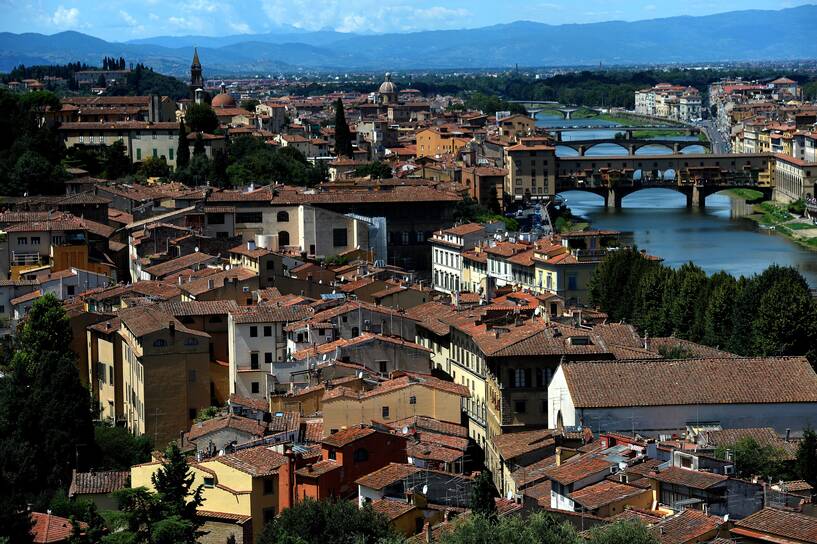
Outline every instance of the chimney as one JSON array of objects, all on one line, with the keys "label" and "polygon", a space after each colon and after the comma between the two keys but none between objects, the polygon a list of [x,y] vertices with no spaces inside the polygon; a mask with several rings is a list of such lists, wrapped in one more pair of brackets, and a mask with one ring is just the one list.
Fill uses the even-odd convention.
[{"label": "chimney", "polygon": [[207,282],[208,288],[209,289],[213,289],[214,287],[214,280],[212,279],[208,279],[208,284]]},{"label": "chimney", "polygon": [[785,433],[785,441],[788,442],[790,441],[791,428],[786,428]]},{"label": "chimney", "polygon": [[183,277],[181,274],[178,278],[178,284],[181,285],[183,284]]},{"label": "chimney", "polygon": [[649,334],[645,332],[644,341],[644,349],[648,351],[650,350],[650,341],[648,335]]},{"label": "chimney", "polygon": [[109,321],[107,321],[105,326],[106,330],[110,330],[111,326],[111,322]]}]

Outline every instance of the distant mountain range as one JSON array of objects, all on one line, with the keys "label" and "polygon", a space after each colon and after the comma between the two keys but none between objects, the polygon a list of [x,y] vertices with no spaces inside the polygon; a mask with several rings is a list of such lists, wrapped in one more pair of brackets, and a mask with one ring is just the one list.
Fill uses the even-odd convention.
[{"label": "distant mountain range", "polygon": [[51,64],[80,61],[96,65],[103,56],[124,57],[130,62],[143,62],[161,72],[182,75],[188,71],[194,45],[198,47],[206,75],[247,73],[262,74],[303,68],[335,71],[348,70],[479,68],[522,66],[560,66],[664,63],[804,59],[817,58],[817,4],[775,11],[746,10],[699,17],[687,16],[631,22],[613,21],[600,23],[553,25],[523,21],[472,29],[365,35],[344,33],[329,30],[309,32],[282,25],[271,33],[217,37],[191,36],[165,36],[115,43],[72,31],[52,35],[0,33],[0,70],[7,70],[18,64]]}]

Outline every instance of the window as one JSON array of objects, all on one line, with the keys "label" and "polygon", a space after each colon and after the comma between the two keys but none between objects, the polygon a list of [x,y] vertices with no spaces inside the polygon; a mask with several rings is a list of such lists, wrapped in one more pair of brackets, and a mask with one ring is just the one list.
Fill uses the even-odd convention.
[{"label": "window", "polygon": [[251,369],[255,370],[259,368],[259,355],[257,352],[253,352],[250,356],[251,360]]},{"label": "window", "polygon": [[277,512],[277,509],[274,507],[270,507],[263,510],[263,521],[264,525],[268,524],[274,520]]},{"label": "window", "polygon": [[258,327],[256,326],[251,326],[250,329],[250,337],[257,337],[258,335]]},{"label": "window", "polygon": [[184,345],[187,346],[197,346],[199,342],[198,343],[198,339],[191,337],[189,337],[185,339]]},{"label": "window", "polygon": [[279,231],[278,236],[278,241],[279,247],[282,247],[287,246],[290,244],[290,240],[289,233],[286,231]]},{"label": "window", "polygon": [[364,448],[359,448],[354,451],[353,458],[355,462],[364,462],[368,460],[368,451]]},{"label": "window", "polygon": [[18,245],[28,245],[28,238],[26,237],[19,237],[18,240]]},{"label": "window", "polygon": [[524,414],[526,411],[526,401],[524,400],[518,400],[514,401],[514,412],[520,414]]},{"label": "window", "polygon": [[154,158],[158,158],[158,152],[157,148],[153,148],[152,151],[152,157]]},{"label": "window", "polygon": [[69,296],[73,296],[75,293],[75,286],[71,285],[68,285],[67,288],[67,295]]},{"label": "window", "polygon": [[278,223],[279,222],[289,222],[289,216],[288,212],[284,211],[279,211],[276,218]]},{"label": "window", "polygon": [[36,236],[32,236],[31,239],[31,244],[34,245],[39,245],[40,243],[40,237]]},{"label": "window", "polygon": [[251,385],[251,392],[254,394],[258,394],[260,390],[259,382],[252,382]]},{"label": "window", "polygon": [[353,338],[359,336],[359,328],[357,327],[352,327],[352,336]]},{"label": "window", "polygon": [[513,382],[515,387],[526,387],[525,376],[525,369],[514,369],[514,378]]},{"label": "window", "polygon": [[265,355],[265,364],[271,364],[272,362],[272,353],[270,352],[266,352]]},{"label": "window", "polygon": [[382,417],[384,418],[388,418],[389,416],[390,411],[388,406],[383,406],[382,409]]},{"label": "window", "polygon": [[274,487],[275,479],[271,477],[269,478],[265,478],[264,481],[264,486],[263,491],[264,495],[270,495],[274,493]]},{"label": "window", "polygon": [[188,415],[190,420],[192,420],[196,418],[197,414],[197,412],[195,408],[189,408]]},{"label": "window", "polygon": [[213,488],[215,480],[214,477],[204,477],[203,482],[204,480],[204,487],[207,488]]},{"label": "window", "polygon": [[272,327],[270,326],[264,326],[263,329],[263,336],[266,337],[271,337],[272,335]]},{"label": "window", "polygon": [[407,231],[403,231],[401,237],[402,245],[408,245],[409,243],[410,237],[410,233]]},{"label": "window", "polygon": [[109,373],[109,383],[112,384],[114,383],[114,368],[112,365],[108,367]]},{"label": "window", "polygon": [[262,223],[262,212],[240,212],[236,213],[235,220],[239,223]]},{"label": "window", "polygon": [[196,371],[195,369],[190,369],[188,373],[188,381],[191,383],[195,383],[196,381],[197,376]]},{"label": "window", "polygon": [[221,225],[225,223],[225,213],[211,213],[207,215],[207,220],[208,224],[215,225]]},{"label": "window", "polygon": [[[328,451],[328,459],[332,460],[336,460],[336,451],[333,449]],[[331,429],[329,434],[333,434],[337,432],[337,429]]]},{"label": "window", "polygon": [[333,247],[346,247],[348,242],[347,228],[334,228],[333,231]]},{"label": "window", "polygon": [[137,161],[140,161],[142,158],[142,152],[141,148],[137,148],[136,151],[136,157]]},{"label": "window", "polygon": [[385,374],[387,371],[387,366],[388,362],[386,361],[379,361],[379,367],[380,373]]},{"label": "window", "polygon": [[154,347],[166,347],[168,342],[164,339],[161,339],[161,338],[154,341],[153,344]]},{"label": "window", "polygon": [[411,405],[415,405],[416,403],[416,396],[413,396],[413,395],[409,397],[409,404]]}]

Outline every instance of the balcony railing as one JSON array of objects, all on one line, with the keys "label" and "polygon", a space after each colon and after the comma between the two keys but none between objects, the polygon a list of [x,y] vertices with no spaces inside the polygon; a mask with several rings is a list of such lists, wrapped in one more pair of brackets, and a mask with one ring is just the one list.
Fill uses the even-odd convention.
[{"label": "balcony railing", "polygon": [[42,256],[37,252],[16,252],[12,251],[12,266],[24,266],[35,265],[40,264],[42,260]]}]

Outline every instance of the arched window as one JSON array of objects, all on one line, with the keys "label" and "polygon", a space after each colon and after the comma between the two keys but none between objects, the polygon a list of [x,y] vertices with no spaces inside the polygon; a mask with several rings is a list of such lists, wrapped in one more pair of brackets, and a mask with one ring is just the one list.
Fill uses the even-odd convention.
[{"label": "arched window", "polygon": [[289,216],[288,212],[284,211],[279,211],[277,214],[277,222],[289,222]]},{"label": "arched window", "polygon": [[168,342],[164,339],[161,338],[154,341],[153,344],[154,347],[166,347]]},{"label": "arched window", "polygon": [[185,341],[184,344],[187,346],[195,346],[199,343],[197,339],[192,337],[188,337]]},{"label": "arched window", "polygon": [[278,234],[278,243],[279,247],[289,246],[290,242],[290,237],[288,232],[286,231],[280,231]]}]

